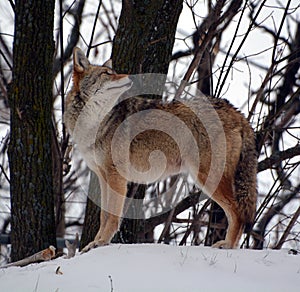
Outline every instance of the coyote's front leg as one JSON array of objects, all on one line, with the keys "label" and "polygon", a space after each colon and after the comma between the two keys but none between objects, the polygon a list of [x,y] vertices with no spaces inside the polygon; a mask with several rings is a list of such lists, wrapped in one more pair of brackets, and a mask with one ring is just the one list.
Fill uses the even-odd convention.
[{"label": "coyote's front leg", "polygon": [[94,240],[82,249],[82,253],[86,252],[91,249],[96,247],[105,245],[109,244],[111,240],[119,228],[123,210],[124,203],[126,195],[127,187],[127,181],[115,171],[107,174],[106,179],[99,175],[99,179],[101,190],[101,205],[100,226],[99,230]]}]

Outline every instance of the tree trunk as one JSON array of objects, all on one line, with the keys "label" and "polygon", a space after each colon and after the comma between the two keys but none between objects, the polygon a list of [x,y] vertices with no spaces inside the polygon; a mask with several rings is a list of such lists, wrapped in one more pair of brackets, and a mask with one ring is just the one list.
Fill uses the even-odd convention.
[{"label": "tree trunk", "polygon": [[113,65],[115,69],[119,73],[133,74],[144,73],[158,73],[167,74],[170,60],[171,60],[177,24],[182,8],[182,1],[178,1],[174,0],[170,1],[163,0],[151,1],[148,2],[143,0],[134,1],[123,1],[123,5],[118,28],[114,40],[112,55]]},{"label": "tree trunk", "polygon": [[15,4],[15,26],[13,56],[14,67],[13,72],[13,78],[9,96],[11,112],[11,135],[9,149],[11,200],[11,212],[12,216],[11,229],[12,252],[11,257],[13,261],[20,259],[35,253],[51,245],[55,245],[55,230],[52,169],[51,140],[52,92],[52,71],[54,47],[53,34],[54,10],[55,0],[22,1],[18,0]]},{"label": "tree trunk", "polygon": [[[117,72],[130,74],[149,73],[156,73],[167,74],[170,61],[172,57],[172,53],[177,25],[182,8],[182,1],[167,1],[163,0],[157,1],[151,1],[148,5],[143,1],[123,1],[123,6],[118,29],[114,41],[112,57],[114,68]],[[146,234],[142,232],[144,225],[144,220],[124,218],[120,230],[121,236],[117,237],[128,243],[147,242]],[[134,198],[141,199],[145,196],[145,188],[141,186],[137,188]],[[156,96],[161,97],[160,89],[162,84],[157,84],[158,91]],[[134,206],[140,210],[143,206]],[[132,185],[127,189],[132,190]],[[158,80],[158,82],[164,82],[164,80]]]},{"label": "tree trunk", "polygon": [[82,233],[80,243],[80,250],[86,246],[89,242],[93,241],[94,238],[100,226],[100,199],[100,189],[98,177],[95,173],[91,171],[90,179],[89,184],[88,195],[86,209],[85,216]]},{"label": "tree trunk", "polygon": [[[149,1],[137,0],[139,1],[128,0],[130,1],[123,1],[123,4],[117,32],[114,40],[112,53],[113,67],[119,73],[133,74],[144,73],[158,73],[167,74],[170,60],[171,60],[173,47],[178,19],[182,9],[183,1],[173,0],[169,1],[165,0]],[[143,220],[129,219],[124,218],[120,230],[121,234],[115,236],[114,241],[120,241],[128,243],[141,242],[147,241],[147,238],[141,238],[143,224]],[[128,190],[137,189],[135,197],[143,198],[145,190],[143,186],[138,187],[130,185]],[[89,204],[86,210],[86,216],[93,216],[96,207]],[[84,229],[88,228],[94,237],[96,230],[91,230],[89,226],[84,225]],[[162,93],[158,90],[157,94],[158,96]],[[82,237],[82,241],[87,240]],[[161,88],[158,84],[157,88]]]}]

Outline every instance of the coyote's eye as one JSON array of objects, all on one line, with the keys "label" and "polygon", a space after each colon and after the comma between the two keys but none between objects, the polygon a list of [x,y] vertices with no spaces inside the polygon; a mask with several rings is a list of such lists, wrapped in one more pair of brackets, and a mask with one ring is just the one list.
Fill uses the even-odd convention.
[{"label": "coyote's eye", "polygon": [[113,72],[108,70],[103,72],[102,73],[101,71],[100,76],[104,76],[103,75],[105,76],[106,75],[112,75],[113,73]]},{"label": "coyote's eye", "polygon": [[105,73],[108,75],[112,75],[113,73],[113,71],[109,70],[108,69]]}]

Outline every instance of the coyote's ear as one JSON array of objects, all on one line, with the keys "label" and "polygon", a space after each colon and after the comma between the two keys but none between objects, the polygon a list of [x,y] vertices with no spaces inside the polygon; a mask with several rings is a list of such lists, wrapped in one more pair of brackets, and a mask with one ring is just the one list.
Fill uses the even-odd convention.
[{"label": "coyote's ear", "polygon": [[75,47],[73,51],[73,59],[74,71],[81,73],[88,69],[90,64],[88,60],[85,55],[79,48]]},{"label": "coyote's ear", "polygon": [[107,68],[113,69],[112,63],[112,59],[108,59],[103,65],[105,67],[109,67]]}]

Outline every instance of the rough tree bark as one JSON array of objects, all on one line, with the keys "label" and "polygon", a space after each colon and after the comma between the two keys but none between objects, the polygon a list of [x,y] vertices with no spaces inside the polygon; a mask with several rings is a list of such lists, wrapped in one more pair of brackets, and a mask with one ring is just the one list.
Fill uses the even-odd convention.
[{"label": "rough tree bark", "polygon": [[147,73],[159,73],[166,74],[168,71],[169,63],[172,57],[172,52],[178,20],[180,14],[182,9],[182,1],[168,1],[164,0],[152,1],[142,1],[144,0],[134,1],[123,1],[123,5],[118,28],[114,41],[112,54],[112,58],[114,66],[118,72],[130,74]]},{"label": "rough tree bark", "polygon": [[90,242],[93,240],[100,226],[100,219],[99,221],[100,215],[100,197],[99,195],[101,192],[97,175],[91,171],[90,179],[89,184],[88,195],[85,215],[82,233],[80,243],[80,250],[86,246]]},{"label": "rough tree bark", "polygon": [[[170,61],[172,57],[172,52],[178,19],[182,9],[183,1],[173,0],[169,1],[165,0],[149,1],[138,0],[138,1],[128,0],[130,1],[123,1],[121,14],[118,29],[113,44],[112,57],[114,69],[119,73],[135,74],[142,73],[158,73],[167,74]],[[130,243],[148,241],[140,236],[140,229],[143,228],[143,220],[136,221],[135,219],[124,219],[121,228],[121,234],[117,235],[114,240]],[[132,185],[128,187],[130,193],[133,189],[138,190],[133,195],[141,198],[145,195],[143,186],[135,187]],[[86,216],[90,216],[90,214],[95,214],[95,210],[98,207],[89,203],[86,210]],[[83,234],[86,234],[84,229],[89,228],[89,234],[94,236],[97,230],[93,227],[84,225]],[[88,242],[87,237],[82,236],[81,247]]]},{"label": "rough tree bark", "polygon": [[52,71],[54,47],[53,34],[54,10],[55,0],[49,0],[23,1],[15,0],[15,24],[13,58],[13,77],[9,97],[11,112],[11,133],[9,149],[11,204],[11,232],[12,250],[11,259],[15,261],[35,253],[51,245],[55,245],[55,229],[52,172],[51,140],[52,92]]}]

